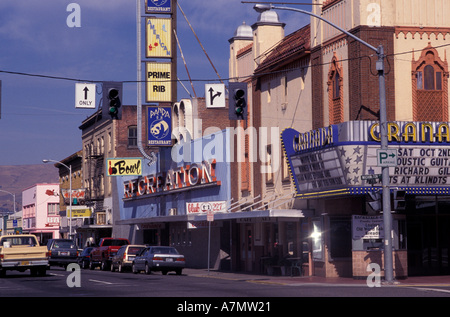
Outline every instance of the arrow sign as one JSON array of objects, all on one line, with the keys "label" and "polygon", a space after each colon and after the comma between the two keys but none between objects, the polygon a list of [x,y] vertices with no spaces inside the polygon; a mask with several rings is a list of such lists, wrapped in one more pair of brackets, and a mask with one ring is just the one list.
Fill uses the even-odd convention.
[{"label": "arrow sign", "polygon": [[94,84],[77,83],[76,86],[75,91],[76,89],[75,96],[75,108],[91,109],[95,109],[96,105],[96,98],[95,100],[96,94],[96,85]]},{"label": "arrow sign", "polygon": [[382,150],[378,149],[377,152],[377,166],[382,167],[392,167],[397,166],[397,150],[391,149],[393,150],[385,149],[387,150]]},{"label": "arrow sign", "polygon": [[88,91],[89,91],[88,87],[85,87],[83,90],[85,93],[84,99],[87,100],[88,98]]},{"label": "arrow sign", "polygon": [[215,94],[212,93],[214,93],[214,89],[211,87],[209,90],[210,94],[210,98],[211,106],[215,105],[214,104],[214,100],[216,97],[220,97],[222,93],[221,91],[220,93],[220,91]]},{"label": "arrow sign", "polygon": [[205,87],[205,95],[206,107],[209,108],[224,108],[226,107],[225,98],[225,85],[223,84],[206,84]]}]

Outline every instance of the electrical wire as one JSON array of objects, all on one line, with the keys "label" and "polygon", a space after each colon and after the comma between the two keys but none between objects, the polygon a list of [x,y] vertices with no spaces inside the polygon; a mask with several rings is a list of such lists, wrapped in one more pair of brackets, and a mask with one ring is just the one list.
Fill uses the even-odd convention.
[{"label": "electrical wire", "polygon": [[[98,83],[103,83],[104,81],[99,80],[85,79],[66,77],[47,75],[12,71],[4,70],[0,70],[0,73],[3,73],[13,75],[33,77],[48,79],[71,81],[75,82]],[[297,71],[295,70],[306,69],[330,65],[332,61],[328,62],[325,62],[318,64],[306,66],[290,68],[277,71],[273,71],[261,73],[256,74],[259,76],[275,75],[282,72]],[[158,82],[200,82],[231,81],[237,78],[229,77],[231,78],[225,78],[219,79],[215,78],[197,79],[186,79],[164,80],[158,80]],[[375,55],[373,54],[351,58],[343,59],[338,62],[348,62],[357,60],[367,58],[371,61],[371,57]],[[408,51],[389,54],[385,54],[385,58],[389,57],[393,57],[401,55],[409,54],[414,52],[414,50],[410,50]],[[148,81],[144,80],[139,81],[135,80],[126,80],[120,82],[127,83],[139,83],[137,82],[145,83]],[[437,46],[431,47],[436,49],[439,48],[450,46],[450,43]],[[247,76],[241,76],[239,77],[247,79],[252,78],[256,75],[252,74]]]}]

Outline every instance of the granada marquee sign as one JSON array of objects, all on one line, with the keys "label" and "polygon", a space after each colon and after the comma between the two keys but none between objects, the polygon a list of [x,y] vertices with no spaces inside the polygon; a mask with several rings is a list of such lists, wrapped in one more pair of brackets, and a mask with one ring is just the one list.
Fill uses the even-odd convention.
[{"label": "granada marquee sign", "polygon": [[[301,198],[331,196],[347,194],[362,194],[373,190],[373,186],[381,186],[381,180],[372,185],[367,178],[361,176],[381,174],[381,167],[377,166],[377,151],[380,147],[380,131],[378,121],[351,121],[303,133],[290,128],[284,130],[281,135],[284,151],[288,161],[292,181],[295,185],[297,197]],[[389,122],[388,127],[388,148],[397,152],[396,166],[389,167],[390,185],[405,190],[411,194],[450,194],[450,123],[434,122]]]},{"label": "granada marquee sign", "polygon": [[123,182],[124,190],[124,194],[123,199],[125,200],[148,197],[169,193],[176,191],[181,191],[205,187],[206,186],[216,186],[220,185],[220,181],[218,181],[215,174],[216,164],[216,160],[203,161],[202,163],[193,163],[163,172],[147,175],[127,181]]}]

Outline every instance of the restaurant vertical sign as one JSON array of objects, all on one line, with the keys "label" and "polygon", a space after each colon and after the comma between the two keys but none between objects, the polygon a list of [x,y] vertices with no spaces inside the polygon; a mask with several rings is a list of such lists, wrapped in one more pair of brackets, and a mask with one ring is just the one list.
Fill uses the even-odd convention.
[{"label": "restaurant vertical sign", "polygon": [[171,14],[172,12],[172,0],[146,0],[146,3],[145,10],[147,14],[153,14],[157,13],[164,14]]}]

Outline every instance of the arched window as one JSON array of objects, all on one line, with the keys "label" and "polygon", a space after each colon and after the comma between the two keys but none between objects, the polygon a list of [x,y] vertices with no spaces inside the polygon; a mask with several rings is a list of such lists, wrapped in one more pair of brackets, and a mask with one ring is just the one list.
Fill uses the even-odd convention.
[{"label": "arched window", "polygon": [[448,121],[448,64],[446,60],[442,61],[439,56],[437,51],[429,44],[422,52],[419,60],[415,61],[413,55],[412,68],[412,85],[413,89],[412,93],[413,121]]},{"label": "arched window", "polygon": [[328,88],[329,122],[331,124],[335,124],[344,122],[344,114],[343,91],[342,87],[343,85],[343,71],[342,67],[339,63],[336,54],[334,54],[328,75]]}]

